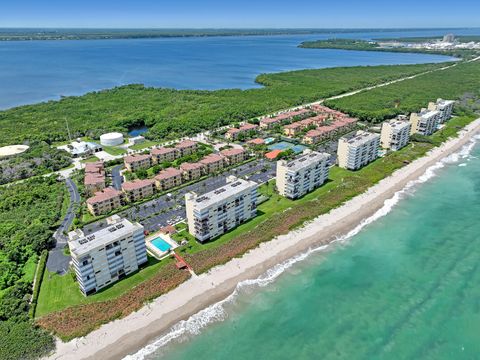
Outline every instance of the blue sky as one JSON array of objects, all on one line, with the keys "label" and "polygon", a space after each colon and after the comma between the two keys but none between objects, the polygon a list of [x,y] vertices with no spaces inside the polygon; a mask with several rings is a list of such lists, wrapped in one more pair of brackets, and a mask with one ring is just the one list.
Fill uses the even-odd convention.
[{"label": "blue sky", "polygon": [[335,0],[331,1],[317,0],[239,0],[235,1],[223,0],[45,0],[2,0],[0,6],[0,27],[126,27],[165,28],[206,27],[227,28],[250,27],[311,27],[322,28],[383,27],[480,27],[480,1],[466,0],[449,1],[443,0],[382,0]]}]

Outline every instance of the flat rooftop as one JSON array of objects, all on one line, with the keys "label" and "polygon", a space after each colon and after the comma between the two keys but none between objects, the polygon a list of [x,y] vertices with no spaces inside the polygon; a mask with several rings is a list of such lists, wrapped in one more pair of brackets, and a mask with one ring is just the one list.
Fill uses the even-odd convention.
[{"label": "flat rooftop", "polygon": [[81,256],[92,250],[106,245],[129,234],[133,231],[144,229],[139,223],[133,223],[126,219],[118,217],[107,218],[107,222],[104,227],[88,235],[85,235],[82,230],[71,231],[69,234],[69,244],[70,250],[74,252],[77,256]]},{"label": "flat rooftop", "polygon": [[286,167],[290,170],[294,171],[298,171],[313,164],[323,161],[327,161],[330,157],[330,154],[326,153],[321,153],[312,151],[286,163]]},{"label": "flat rooftop", "polygon": [[344,141],[348,142],[348,144],[355,145],[361,145],[371,141],[372,140],[380,137],[380,135],[360,130],[352,134],[347,135],[341,138]]},{"label": "flat rooftop", "polygon": [[402,128],[407,127],[410,125],[410,122],[407,120],[392,119],[385,122],[387,123],[393,128],[398,128],[398,129]]},{"label": "flat rooftop", "polygon": [[210,206],[224,199],[237,194],[247,189],[250,189],[258,187],[258,184],[255,182],[236,178],[227,178],[227,184],[215,190],[209,192],[202,195],[197,195],[193,200],[195,209],[202,209]]}]

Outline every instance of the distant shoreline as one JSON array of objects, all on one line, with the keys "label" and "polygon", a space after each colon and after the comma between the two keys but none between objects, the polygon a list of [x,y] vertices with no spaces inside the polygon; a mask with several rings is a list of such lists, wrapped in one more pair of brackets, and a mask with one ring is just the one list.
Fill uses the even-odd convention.
[{"label": "distant shoreline", "polygon": [[102,40],[125,39],[144,39],[167,38],[223,37],[238,36],[265,36],[298,35],[330,34],[339,33],[360,33],[364,32],[389,33],[398,31],[405,32],[426,31],[430,30],[443,31],[450,31],[472,29],[476,28],[424,28],[396,29],[392,28],[386,29],[365,29],[361,28],[347,29],[316,29],[312,28],[296,29],[282,28],[274,29],[92,29],[85,29],[25,28],[0,28],[0,41],[50,41],[73,40]]},{"label": "distant shoreline", "polygon": [[353,229],[365,219],[371,216],[384,206],[385,201],[391,198],[411,181],[416,180],[424,174],[426,170],[451,154],[459,150],[471,140],[480,131],[480,117],[468,125],[455,137],[408,165],[398,170],[369,189],[364,193],[355,197],[339,207],[313,220],[303,228],[278,237],[257,247],[239,258],[235,258],[223,265],[215,267],[207,273],[192,278],[170,292],[158,298],[138,311],[123,318],[104,325],[84,337],[65,343],[58,341],[56,352],[48,358],[57,360],[82,359],[118,359],[139,350],[169,330],[171,326],[223,299],[233,292],[240,281],[257,278],[276,265],[285,261],[314,247],[330,244]]}]

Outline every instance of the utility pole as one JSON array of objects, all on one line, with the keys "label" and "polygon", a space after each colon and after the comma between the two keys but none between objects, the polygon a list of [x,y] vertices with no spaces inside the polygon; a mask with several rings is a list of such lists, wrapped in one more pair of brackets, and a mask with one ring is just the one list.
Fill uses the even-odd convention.
[{"label": "utility pole", "polygon": [[67,131],[70,142],[72,141],[71,134],[69,129],[68,122],[66,118],[64,118],[65,120]]}]

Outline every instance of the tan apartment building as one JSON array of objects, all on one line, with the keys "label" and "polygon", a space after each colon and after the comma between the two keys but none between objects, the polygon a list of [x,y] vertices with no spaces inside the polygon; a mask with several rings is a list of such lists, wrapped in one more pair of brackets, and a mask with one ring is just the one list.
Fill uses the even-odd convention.
[{"label": "tan apartment building", "polygon": [[152,162],[155,164],[160,164],[164,162],[173,162],[178,156],[178,152],[176,148],[160,147],[161,148],[156,148],[151,150]]},{"label": "tan apartment building", "polygon": [[319,187],[328,179],[330,164],[329,165],[330,154],[305,150],[302,156],[290,161],[281,160],[277,162],[276,177],[276,183],[279,194],[291,199],[297,199]]},{"label": "tan apartment building", "polygon": [[85,174],[84,181],[85,191],[88,196],[92,195],[96,192],[104,189],[106,185],[105,180],[105,175],[104,166],[103,162],[93,162],[91,163],[86,163],[85,168]]},{"label": "tan apartment building", "polygon": [[422,109],[420,113],[412,113],[410,116],[411,129],[410,132],[411,135],[417,133],[421,135],[428,136],[433,134],[437,129],[439,121],[440,112],[435,110],[431,111],[426,109]]},{"label": "tan apartment building", "polygon": [[182,171],[174,168],[168,168],[161,171],[155,178],[155,183],[158,190],[162,191],[170,189],[182,185]]},{"label": "tan apartment building", "polygon": [[381,144],[382,148],[391,150],[396,151],[402,148],[408,144],[410,136],[411,124],[409,121],[402,120],[396,119],[393,119],[386,121],[382,124],[381,137]]},{"label": "tan apartment building", "polygon": [[151,167],[152,165],[152,159],[151,155],[147,154],[136,154],[132,155],[129,155],[124,157],[124,164],[126,169],[131,172],[135,172],[141,169],[147,169]]},{"label": "tan apartment building", "polygon": [[452,116],[453,109],[455,102],[456,101],[450,100],[445,100],[440,98],[435,102],[430,102],[428,106],[428,110],[433,111],[438,111],[439,113],[439,123],[443,123],[449,120]]},{"label": "tan apartment building", "polygon": [[182,171],[183,177],[186,181],[191,181],[197,179],[201,177],[203,173],[204,166],[202,163],[196,162],[198,163],[182,163],[180,166],[180,170]]},{"label": "tan apartment building", "polygon": [[241,134],[247,133],[251,131],[257,131],[258,126],[254,124],[250,124],[248,123],[243,125],[238,128],[231,128],[226,132],[225,137],[226,138],[230,140],[237,140]]},{"label": "tan apartment building", "polygon": [[155,181],[150,179],[145,179],[141,180],[135,180],[130,182],[126,182],[122,184],[122,189],[124,193],[127,200],[131,202],[134,202],[153,195],[155,191]]},{"label": "tan apartment building", "polygon": [[96,216],[110,212],[116,208],[122,206],[123,195],[122,192],[115,189],[111,187],[109,187],[95,193],[94,196],[86,200],[88,210],[92,215]]},{"label": "tan apartment building", "polygon": [[338,157],[338,163],[341,168],[352,170],[357,170],[378,158],[378,152],[380,144],[380,135],[361,130],[340,138],[339,140],[337,153]]},{"label": "tan apartment building", "polygon": [[221,151],[220,154],[224,157],[226,165],[231,166],[231,165],[239,163],[245,161],[247,156],[246,151],[242,148],[233,148],[231,149],[226,149]]},{"label": "tan apartment building", "polygon": [[178,151],[179,153],[179,157],[182,157],[187,156],[192,154],[197,150],[198,146],[197,142],[190,140],[187,139],[175,145],[175,147]]},{"label": "tan apartment building", "polygon": [[221,171],[224,167],[224,161],[225,161],[223,156],[216,154],[211,154],[206,156],[199,162],[204,166],[204,170],[205,174],[210,174]]},{"label": "tan apartment building", "polygon": [[226,185],[203,195],[199,195],[193,192],[188,193],[185,195],[187,219],[189,231],[199,242],[204,242],[219,236],[251,218],[255,217],[257,212],[257,190],[258,184],[252,181],[243,180],[232,176],[228,176]]}]

